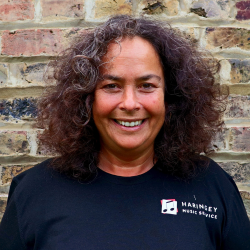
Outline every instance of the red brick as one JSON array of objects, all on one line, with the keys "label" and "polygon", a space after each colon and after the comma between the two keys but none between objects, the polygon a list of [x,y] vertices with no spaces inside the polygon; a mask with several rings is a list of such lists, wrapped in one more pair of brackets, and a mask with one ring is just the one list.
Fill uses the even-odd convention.
[{"label": "red brick", "polygon": [[248,50],[250,49],[250,30],[242,28],[235,28],[219,27],[217,28],[207,28],[206,31],[207,49],[219,48],[222,49],[236,47],[243,49]]},{"label": "red brick", "polygon": [[1,0],[0,7],[0,20],[3,21],[13,21],[22,20],[33,19],[34,17],[34,1],[30,0]]},{"label": "red brick", "polygon": [[53,55],[57,53],[62,50],[63,46],[63,32],[59,29],[41,29],[37,30],[19,30],[15,32],[4,31],[2,37],[2,54],[14,56],[21,56],[21,55],[25,56],[40,55],[44,54]]},{"label": "red brick", "polygon": [[236,128],[231,128],[231,139],[230,137],[231,150],[238,152],[241,152],[250,151],[250,128],[248,127],[234,127]]},{"label": "red brick", "polygon": [[72,39],[79,32],[83,31],[80,29],[39,29],[35,30],[18,30],[14,32],[4,31],[2,37],[2,54],[12,56],[26,56],[49,55],[56,55],[64,49],[68,47],[69,43]]},{"label": "red brick", "polygon": [[42,11],[42,15],[44,19],[49,17],[53,19],[63,17],[83,18],[84,14],[83,5],[84,1],[82,0],[41,0]]},{"label": "red brick", "polygon": [[236,19],[241,21],[242,20],[246,20],[250,19],[250,1],[241,1],[236,3],[236,8],[238,9],[237,12]]},{"label": "red brick", "polygon": [[30,147],[27,138],[27,132],[23,131],[0,131],[0,143],[1,141],[0,148],[0,155],[7,155],[24,154],[28,154],[30,151]]}]

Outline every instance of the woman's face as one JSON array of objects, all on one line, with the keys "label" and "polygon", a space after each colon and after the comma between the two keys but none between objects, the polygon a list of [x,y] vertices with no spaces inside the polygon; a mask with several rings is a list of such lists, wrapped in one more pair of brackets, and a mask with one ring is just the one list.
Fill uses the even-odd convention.
[{"label": "woman's face", "polygon": [[124,150],[131,150],[142,151],[154,148],[154,141],[163,124],[165,115],[164,90],[164,77],[162,68],[159,57],[152,45],[147,41],[139,37],[135,37],[131,39],[127,38],[121,40],[120,45],[113,43],[109,45],[107,54],[104,59],[105,64],[101,69],[103,80],[97,83],[97,87],[95,93],[95,99],[93,105],[93,117],[101,138],[101,145],[108,150],[124,152]]}]

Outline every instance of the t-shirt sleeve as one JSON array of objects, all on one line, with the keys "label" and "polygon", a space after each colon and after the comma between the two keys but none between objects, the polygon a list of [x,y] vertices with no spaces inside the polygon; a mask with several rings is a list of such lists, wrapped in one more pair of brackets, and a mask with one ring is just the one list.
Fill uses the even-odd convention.
[{"label": "t-shirt sleeve", "polygon": [[17,182],[13,179],[9,193],[8,201],[5,213],[0,224],[0,248],[6,250],[22,250],[26,249],[23,244],[21,237],[19,228],[17,210],[14,197],[14,191],[17,185]]},{"label": "t-shirt sleeve", "polygon": [[228,217],[229,222],[225,231],[225,234],[221,250],[250,250],[250,222],[248,217],[241,197],[237,187],[233,180],[231,180],[231,181],[235,188],[234,192],[232,192],[229,219]]}]

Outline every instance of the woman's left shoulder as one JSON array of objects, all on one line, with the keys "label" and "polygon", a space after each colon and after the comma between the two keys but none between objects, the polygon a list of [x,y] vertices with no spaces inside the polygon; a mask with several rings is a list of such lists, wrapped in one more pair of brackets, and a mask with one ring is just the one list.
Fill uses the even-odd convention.
[{"label": "woman's left shoulder", "polygon": [[198,173],[207,177],[213,177],[217,176],[228,179],[232,179],[232,177],[216,162],[212,159],[207,157],[203,157],[202,160],[198,161],[197,162],[196,164],[198,169]]},{"label": "woman's left shoulder", "polygon": [[221,204],[221,207],[224,207],[223,211],[224,215],[223,230],[223,238],[222,245],[221,249],[231,250],[232,249],[250,249],[250,224],[241,196],[236,184],[231,176],[224,170],[216,162],[208,158],[206,159],[210,161],[205,171],[202,173],[200,181],[206,186],[206,194],[209,194],[211,199],[216,200],[216,202]]},{"label": "woman's left shoulder", "polygon": [[204,157],[202,161],[197,162],[197,165],[198,173],[194,179],[194,181],[203,182],[204,184],[209,182],[209,186],[220,188],[222,191],[223,189],[227,190],[227,194],[230,190],[235,190],[238,194],[238,189],[233,179],[220,165],[210,158],[206,157]]}]

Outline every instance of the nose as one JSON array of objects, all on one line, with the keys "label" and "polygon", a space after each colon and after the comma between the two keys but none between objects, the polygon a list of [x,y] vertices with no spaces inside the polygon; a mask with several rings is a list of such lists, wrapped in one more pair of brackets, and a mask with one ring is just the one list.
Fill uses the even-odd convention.
[{"label": "nose", "polygon": [[122,100],[119,107],[120,107],[121,110],[126,111],[132,111],[139,110],[140,108],[140,103],[138,102],[138,98],[136,94],[136,89],[132,86],[128,86],[124,88],[123,97],[122,95]]}]

